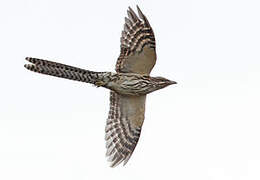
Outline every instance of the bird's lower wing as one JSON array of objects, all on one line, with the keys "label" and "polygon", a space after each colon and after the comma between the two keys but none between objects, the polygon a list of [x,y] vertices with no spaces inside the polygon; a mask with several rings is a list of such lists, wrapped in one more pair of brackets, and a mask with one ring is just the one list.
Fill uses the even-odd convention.
[{"label": "bird's lower wing", "polygon": [[110,93],[110,109],[105,131],[106,131],[106,145],[107,151],[106,155],[109,156],[109,161],[111,161],[111,167],[118,166],[116,165],[120,164],[123,160],[125,165],[126,164],[134,150],[139,139],[143,122],[144,121],[145,105],[146,96],[125,96],[118,94],[112,91]]}]

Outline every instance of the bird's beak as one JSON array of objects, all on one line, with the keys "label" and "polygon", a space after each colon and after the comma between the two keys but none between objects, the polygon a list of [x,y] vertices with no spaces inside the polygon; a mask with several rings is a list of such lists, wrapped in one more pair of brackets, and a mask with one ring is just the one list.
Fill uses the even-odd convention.
[{"label": "bird's beak", "polygon": [[170,81],[170,84],[176,84],[178,83],[174,81]]}]

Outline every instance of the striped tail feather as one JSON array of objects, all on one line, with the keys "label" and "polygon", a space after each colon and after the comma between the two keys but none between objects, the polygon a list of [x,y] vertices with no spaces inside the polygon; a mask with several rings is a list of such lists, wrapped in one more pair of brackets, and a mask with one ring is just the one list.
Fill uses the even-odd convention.
[{"label": "striped tail feather", "polygon": [[106,72],[98,72],[90,71],[75,67],[59,63],[46,60],[28,57],[26,57],[26,60],[33,64],[25,64],[24,67],[29,70],[35,72],[39,73],[58,77],[73,80],[89,83],[93,84],[98,85],[99,81],[100,83],[108,73]]}]

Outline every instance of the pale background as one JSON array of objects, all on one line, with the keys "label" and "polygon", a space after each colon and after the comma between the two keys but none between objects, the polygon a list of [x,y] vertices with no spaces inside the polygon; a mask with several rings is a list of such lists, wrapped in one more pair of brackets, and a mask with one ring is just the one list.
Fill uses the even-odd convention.
[{"label": "pale background", "polygon": [[[0,0],[0,59],[1,63],[0,78],[1,83],[0,94],[0,180],[44,180],[123,179],[167,179],[190,180],[260,180],[260,174],[260,62],[260,5],[258,0],[219,0],[213,1],[205,0],[141,1],[69,0]],[[147,98],[146,117],[140,140],[132,157],[126,166],[112,169],[106,161],[105,154],[104,129],[109,107],[109,94],[107,90],[90,85],[28,72],[23,66],[27,56],[56,60],[63,63],[97,71],[114,71],[115,62],[119,54],[119,40],[128,6],[134,7],[138,4],[151,23],[156,36],[158,61],[152,73],[153,76],[164,76],[179,83],[154,93]]]}]

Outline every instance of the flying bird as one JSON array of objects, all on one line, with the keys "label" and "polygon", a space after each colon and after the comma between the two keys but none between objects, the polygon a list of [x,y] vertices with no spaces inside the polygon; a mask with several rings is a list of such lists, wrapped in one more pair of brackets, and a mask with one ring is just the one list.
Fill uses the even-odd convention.
[{"label": "flying bird", "polygon": [[32,71],[44,74],[93,84],[99,87],[103,87],[110,90],[110,108],[108,117],[106,123],[105,133],[106,147],[107,150],[106,155],[111,163],[111,167],[115,167],[122,162],[125,166],[131,156],[138,142],[140,135],[144,119],[146,95],[152,92],[177,83],[162,77],[151,77],[150,73],[156,62],[156,47],[154,33],[147,19],[138,6],[137,7],[138,16],[130,7],[127,11],[128,17],[125,17],[125,21],[124,28],[121,35],[121,52],[116,64],[116,72],[99,72],[91,71],[51,61],[30,57],[26,57],[26,60],[30,62],[30,64],[24,64],[25,68]]}]

